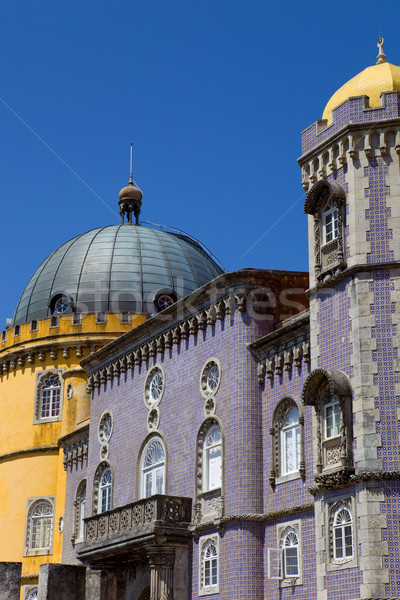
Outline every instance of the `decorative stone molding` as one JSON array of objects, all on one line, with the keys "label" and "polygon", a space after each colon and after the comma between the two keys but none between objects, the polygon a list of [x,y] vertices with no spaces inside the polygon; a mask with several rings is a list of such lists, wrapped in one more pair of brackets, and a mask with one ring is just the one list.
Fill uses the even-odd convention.
[{"label": "decorative stone molding", "polygon": [[[223,516],[218,521],[218,527],[222,529],[226,524],[245,522],[255,523],[260,522],[273,522],[283,517],[286,517],[305,512],[314,511],[315,506],[314,502],[310,502],[299,505],[296,505],[266,513],[241,513]],[[213,520],[207,520],[192,526],[191,530],[195,535],[201,531],[215,527],[215,524]]]},{"label": "decorative stone molding", "polygon": [[275,488],[277,482],[282,476],[282,446],[281,433],[287,412],[293,407],[297,408],[299,412],[300,442],[300,461],[298,474],[304,482],[306,476],[304,452],[304,416],[302,407],[295,397],[291,396],[285,396],[278,404],[275,408],[272,418],[272,425],[270,429],[271,439],[271,469],[269,481],[272,488]]},{"label": "decorative stone molding", "polygon": [[[201,426],[197,435],[196,452],[196,477],[195,498],[193,514],[193,523],[197,524],[201,522],[204,516],[212,514],[214,518],[218,518],[222,517],[224,509],[224,497],[223,493],[224,479],[224,445],[223,434],[219,418],[212,416],[206,419]],[[221,488],[208,491],[204,491],[204,444],[207,433],[213,425],[217,425],[221,431],[222,445],[222,459]],[[209,511],[216,511],[212,513]]]},{"label": "decorative stone molding", "polygon": [[[40,361],[45,361],[48,354],[50,360],[55,361],[57,358],[58,347],[53,345],[45,344],[44,345],[38,346],[24,350],[18,350],[12,351],[0,357],[0,376],[13,371],[25,365],[25,363],[32,364],[35,362],[36,358]],[[72,341],[69,345],[65,344],[60,348],[62,352],[63,358],[67,359],[72,351],[75,351],[76,357],[81,359],[84,346],[76,346]]]},{"label": "decorative stone molding", "polygon": [[75,441],[65,446],[63,450],[64,454],[63,461],[64,470],[70,469],[72,471],[73,467],[79,463],[83,465],[84,461],[86,464],[88,459],[88,453],[89,437],[88,435],[83,438]]}]

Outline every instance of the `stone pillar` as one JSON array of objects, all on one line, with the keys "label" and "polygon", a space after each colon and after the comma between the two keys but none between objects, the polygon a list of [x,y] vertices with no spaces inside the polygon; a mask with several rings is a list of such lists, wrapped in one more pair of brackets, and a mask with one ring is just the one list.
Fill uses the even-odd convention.
[{"label": "stone pillar", "polygon": [[86,574],[86,593],[85,600],[117,600],[117,576],[113,573],[101,570],[88,570]]},{"label": "stone pillar", "polygon": [[45,564],[40,566],[39,577],[38,595],[37,600],[81,600],[85,598],[85,590],[86,568],[80,566],[56,564]]},{"label": "stone pillar", "polygon": [[22,563],[16,563],[0,562],[0,596],[1,600],[19,600],[20,596],[21,571]]},{"label": "stone pillar", "polygon": [[173,600],[173,579],[175,556],[175,548],[159,547],[152,547],[147,549],[151,575],[150,592],[150,600]]}]

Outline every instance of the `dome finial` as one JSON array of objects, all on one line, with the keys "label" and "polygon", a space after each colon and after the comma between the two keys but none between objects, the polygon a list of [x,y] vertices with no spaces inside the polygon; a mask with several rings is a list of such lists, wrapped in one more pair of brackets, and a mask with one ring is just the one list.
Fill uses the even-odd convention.
[{"label": "dome finial", "polygon": [[384,38],[382,37],[380,37],[377,44],[378,50],[377,63],[375,64],[379,64],[385,62],[386,62],[386,56],[383,51]]},{"label": "dome finial", "polygon": [[132,161],[133,145],[131,142],[130,159],[130,177],[128,185],[119,191],[119,202],[121,219],[121,223],[124,223],[124,218],[127,214],[127,222],[132,225],[132,212],[135,217],[136,225],[139,225],[139,218],[142,201],[142,193],[140,189],[134,185],[133,178]]}]

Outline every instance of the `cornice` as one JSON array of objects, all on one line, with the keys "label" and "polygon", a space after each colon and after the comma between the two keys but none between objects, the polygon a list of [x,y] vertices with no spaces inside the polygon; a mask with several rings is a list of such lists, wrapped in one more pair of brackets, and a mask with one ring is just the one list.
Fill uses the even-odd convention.
[{"label": "cornice", "polygon": [[[309,274],[302,272],[276,271],[253,269],[245,269],[222,275],[173,305],[161,313],[156,315],[100,350],[81,361],[82,367],[88,371],[89,377],[88,383],[89,390],[131,368],[135,364],[139,365],[150,357],[164,353],[165,348],[169,348],[201,330],[214,325],[217,320],[223,321],[227,315],[233,314],[236,310],[242,313],[246,312],[247,307],[246,303],[249,293],[253,290],[252,309],[258,319],[275,320],[282,307],[279,303],[258,313],[256,297],[259,288],[261,293],[269,291],[275,294],[275,298],[284,289],[299,289],[300,282],[305,283]],[[100,372],[100,376],[92,376]]]},{"label": "cornice", "polygon": [[202,522],[197,525],[190,528],[194,535],[203,530],[215,528],[215,527],[222,528],[226,525],[233,523],[244,522],[249,522],[253,523],[258,522],[273,522],[280,518],[309,511],[314,509],[314,501],[306,503],[300,504],[265,513],[242,513],[229,515],[216,519]]},{"label": "cornice", "polygon": [[352,266],[345,269],[338,274],[326,281],[319,282],[318,285],[308,289],[305,293],[309,297],[323,289],[330,288],[346,278],[352,277],[357,274],[365,273],[373,271],[388,269],[400,269],[400,261],[385,261],[387,262],[371,263],[363,263]]},{"label": "cornice", "polygon": [[41,453],[39,454],[50,453],[58,453],[59,450],[58,445],[51,445],[47,446],[42,446],[34,447],[26,449],[23,449],[0,455],[0,462],[4,462],[3,461],[17,458],[22,455],[31,455]]}]

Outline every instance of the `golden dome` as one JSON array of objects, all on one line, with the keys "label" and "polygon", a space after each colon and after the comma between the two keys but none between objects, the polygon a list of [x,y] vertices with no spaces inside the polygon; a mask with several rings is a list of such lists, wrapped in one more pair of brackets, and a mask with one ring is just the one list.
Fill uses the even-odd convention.
[{"label": "golden dome", "polygon": [[382,92],[400,91],[400,67],[396,65],[386,62],[381,47],[377,64],[366,68],[360,73],[351,79],[335,92],[326,105],[323,114],[323,119],[327,119],[330,124],[332,121],[332,110],[350,97],[365,95],[369,97],[369,106],[375,108],[380,106],[380,96]]}]

